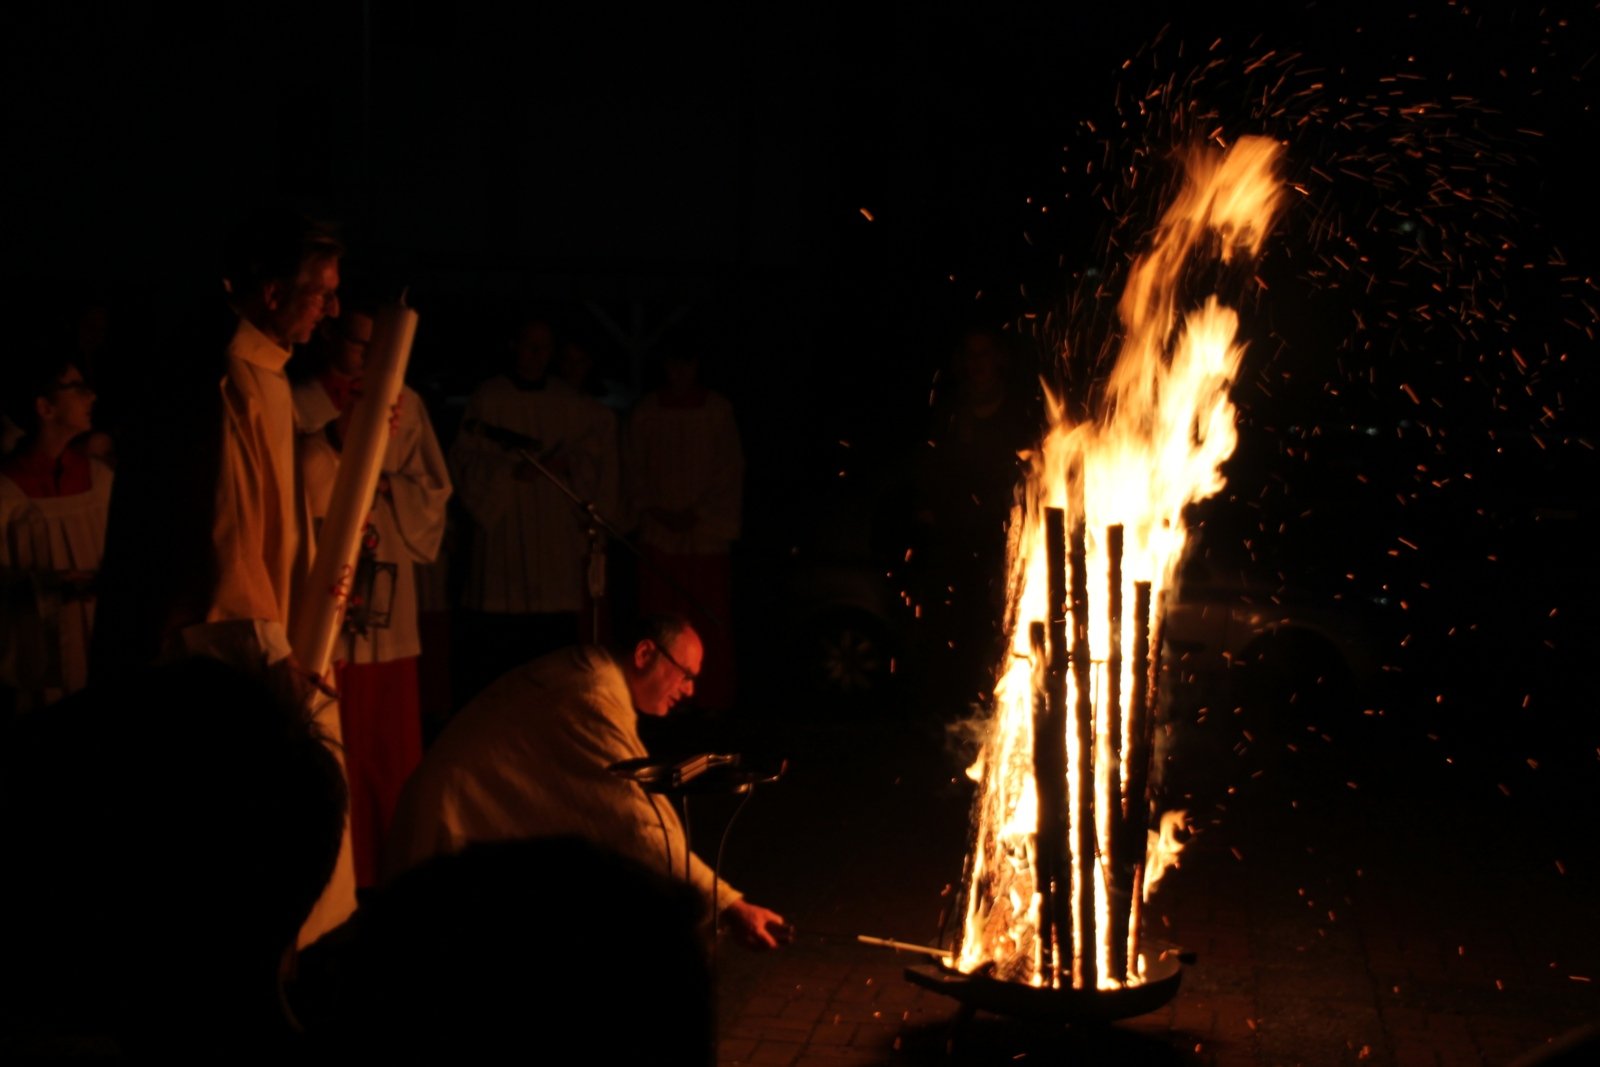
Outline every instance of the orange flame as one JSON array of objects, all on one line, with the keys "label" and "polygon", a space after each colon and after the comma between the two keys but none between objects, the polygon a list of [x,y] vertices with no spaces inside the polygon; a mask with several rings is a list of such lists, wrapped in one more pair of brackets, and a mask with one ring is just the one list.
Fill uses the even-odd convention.
[{"label": "orange flame", "polygon": [[[1247,137],[1225,151],[1196,147],[1185,159],[1185,183],[1157,226],[1150,249],[1133,266],[1118,311],[1127,334],[1094,419],[1073,425],[1060,401],[1050,398],[1050,430],[1033,456],[1012,551],[1011,644],[995,688],[995,711],[982,752],[968,774],[981,783],[963,937],[951,963],[966,972],[991,963],[997,977],[1034,984],[1083,984],[1087,962],[1102,990],[1137,983],[1144,968],[1136,954],[1141,892],[1116,891],[1112,857],[1113,818],[1122,810],[1144,814],[1145,798],[1113,794],[1113,784],[1129,781],[1130,715],[1109,706],[1111,692],[1126,704],[1134,690],[1134,656],[1122,656],[1119,685],[1110,678],[1111,617],[1092,595],[1085,616],[1091,660],[1092,751],[1082,752],[1074,724],[1049,743],[1065,746],[1070,823],[1092,816],[1096,855],[1086,860],[1069,839],[1074,903],[1070,928],[1061,932],[1061,956],[1051,974],[1040,964],[1047,947],[1041,934],[1034,720],[1036,694],[1048,684],[1045,665],[1030,646],[1029,623],[1050,619],[1044,509],[1059,508],[1084,531],[1088,588],[1105,597],[1111,573],[1108,529],[1122,527],[1121,602],[1134,605],[1136,584],[1148,583],[1153,606],[1171,585],[1185,544],[1184,508],[1222,488],[1220,466],[1233,452],[1237,439],[1228,391],[1242,357],[1235,313],[1211,295],[1193,310],[1180,307],[1186,270],[1208,258],[1226,262],[1257,256],[1281,203],[1277,142]],[[1175,859],[1183,813],[1170,813],[1145,853],[1144,894]],[[1130,951],[1124,973],[1113,974],[1110,911],[1114,896],[1127,909]],[[1092,766],[1094,811],[1080,812],[1078,784]],[[1133,649],[1137,620],[1126,610],[1118,647]],[[1069,712],[1078,705],[1077,682],[1068,670],[1061,696]],[[1083,932],[1093,926],[1092,960],[1084,960]],[[1093,899],[1095,916],[1082,915],[1078,900]],[[1092,879],[1091,893],[1080,895],[1083,871]],[[1113,774],[1113,752],[1123,754]],[[1111,738],[1113,721],[1124,736]]]}]

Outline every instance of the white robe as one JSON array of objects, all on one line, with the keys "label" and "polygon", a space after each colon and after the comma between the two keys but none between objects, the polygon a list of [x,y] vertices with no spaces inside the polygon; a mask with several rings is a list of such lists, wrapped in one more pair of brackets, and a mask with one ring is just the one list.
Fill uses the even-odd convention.
[{"label": "white robe", "polygon": [[401,796],[384,858],[385,870],[394,875],[436,855],[458,851],[469,843],[573,834],[603,844],[673,877],[686,877],[710,904],[723,908],[742,896],[686,848],[683,828],[672,802],[606,770],[612,763],[649,756],[637,731],[637,716],[621,669],[609,653],[592,645],[554,651],[501,677],[454,718],[427,753]]},{"label": "white robe", "polygon": [[[290,355],[241,316],[228,348],[227,371],[220,383],[223,411],[222,456],[212,535],[220,577],[204,622],[186,627],[180,635],[184,651],[208,655],[236,664],[275,663],[290,656],[288,629],[295,588],[305,582],[314,545],[308,534],[310,522],[304,493],[299,489],[296,470],[294,412],[290,383],[283,371]],[[344,922],[355,910],[355,877],[348,814],[334,872],[298,936],[303,947]],[[340,755],[341,728],[337,702],[325,699],[315,709],[316,723]]]},{"label": "white robe", "polygon": [[580,512],[558,488],[538,474],[526,481],[515,476],[521,459],[510,449],[473,428],[480,423],[538,441],[540,460],[567,470],[573,491],[614,520],[618,493],[618,457],[615,416],[597,401],[553,384],[541,390],[522,390],[504,375],[487,380],[469,399],[461,430],[449,454],[457,492],[475,524],[470,568],[464,595],[465,607],[485,612],[529,614],[581,611],[588,554],[587,526]]},{"label": "white robe", "polygon": [[287,630],[294,587],[307,573],[310,544],[302,544],[309,525],[303,496],[296,488],[294,422],[290,385],[283,369],[290,355],[242,317],[228,348],[227,371],[220,383],[223,410],[222,457],[212,536],[220,577],[204,622],[187,627],[180,636],[184,651],[211,655],[233,663],[276,662],[290,655]]},{"label": "white robe", "polygon": [[87,659],[94,614],[93,599],[64,599],[53,573],[64,571],[97,572],[103,552],[113,472],[99,461],[90,459],[90,490],[67,496],[31,498],[12,480],[0,474],[0,586],[4,595],[4,617],[0,619],[0,678],[17,691],[24,707],[41,706],[82,688],[87,680]]}]

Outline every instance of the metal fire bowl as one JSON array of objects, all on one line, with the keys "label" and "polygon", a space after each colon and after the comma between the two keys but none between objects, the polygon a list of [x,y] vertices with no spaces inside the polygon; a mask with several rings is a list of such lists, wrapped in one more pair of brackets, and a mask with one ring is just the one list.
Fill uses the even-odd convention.
[{"label": "metal fire bowl", "polygon": [[1146,943],[1145,951],[1152,960],[1147,980],[1141,985],[1106,991],[1040,988],[976,974],[967,974],[941,966],[907,967],[904,977],[912,983],[958,1001],[969,1011],[981,1010],[1009,1018],[1058,1023],[1064,1025],[1114,1021],[1151,1013],[1169,1003],[1179,992],[1183,963],[1193,959],[1173,946]]}]

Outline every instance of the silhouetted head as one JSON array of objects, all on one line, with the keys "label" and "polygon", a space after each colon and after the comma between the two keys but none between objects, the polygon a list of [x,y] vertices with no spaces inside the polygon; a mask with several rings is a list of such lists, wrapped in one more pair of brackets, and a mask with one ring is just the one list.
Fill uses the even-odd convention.
[{"label": "silhouetted head", "polygon": [[214,660],[198,658],[125,676],[114,686],[93,686],[27,720],[8,741],[0,787],[0,831],[12,904],[4,918],[4,966],[28,978],[25,997],[7,1004],[32,1014],[21,1022],[44,1031],[108,1034],[127,1050],[246,1035],[278,1022],[276,985],[281,965],[332,870],[341,840],[345,794],[339,763],[304,709],[276,678],[247,674]]},{"label": "silhouetted head", "polygon": [[339,262],[344,249],[331,227],[288,209],[276,206],[248,217],[229,237],[224,247],[224,277],[236,309],[267,337],[284,348],[308,342],[324,317],[338,317]]},{"label": "silhouetted head", "polygon": [[65,440],[89,431],[96,395],[69,351],[59,349],[51,352],[22,352],[8,358],[0,393],[5,413],[23,434],[24,443],[37,440],[42,431]]},{"label": "silhouetted head", "polygon": [[688,887],[594,843],[569,837],[471,845],[460,853],[438,856],[400,876],[362,907],[344,943],[307,954],[308,985],[320,980],[324,996],[332,989],[320,1031],[330,1050],[359,1051],[363,1058],[393,1056],[406,1060],[475,1061],[485,1054],[526,1063],[712,1063],[709,974],[699,933],[701,901]]},{"label": "silhouetted head", "polygon": [[520,378],[529,382],[544,382],[556,352],[555,332],[548,321],[537,317],[525,317],[516,323],[508,339],[511,370]]},{"label": "silhouetted head", "polygon": [[961,339],[956,364],[960,379],[971,389],[982,391],[1003,381],[1010,363],[1005,337],[996,331],[988,329],[974,329],[966,332]]}]

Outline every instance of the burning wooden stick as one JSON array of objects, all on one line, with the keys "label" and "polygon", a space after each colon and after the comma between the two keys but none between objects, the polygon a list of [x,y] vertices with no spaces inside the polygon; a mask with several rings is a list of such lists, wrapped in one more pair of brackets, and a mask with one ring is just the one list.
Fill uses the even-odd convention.
[{"label": "burning wooden stick", "polygon": [[1120,861],[1130,829],[1123,816],[1126,808],[1122,792],[1121,760],[1123,756],[1122,653],[1123,600],[1122,595],[1123,543],[1124,529],[1120,524],[1107,527],[1109,645],[1107,658],[1106,717],[1110,756],[1107,771],[1108,785],[1106,797],[1110,804],[1109,877],[1107,887],[1110,926],[1109,939],[1111,975],[1119,982],[1126,981],[1128,971],[1127,934],[1129,921],[1128,894]]},{"label": "burning wooden stick", "polygon": [[1052,828],[1060,815],[1061,804],[1052,796],[1052,759],[1046,739],[1051,736],[1052,714],[1045,623],[1035,621],[1030,624],[1030,644],[1036,664],[1034,698],[1034,775],[1038,815],[1034,844],[1036,891],[1039,897],[1039,967],[1047,985],[1055,985],[1056,936],[1058,899],[1053,875],[1063,842],[1058,840]]},{"label": "burning wooden stick", "polygon": [[[1064,969],[1070,985],[1073,942],[1070,866],[1067,844],[1070,823],[1066,766],[1067,709],[1065,699],[1065,680],[1067,663],[1065,515],[1059,508],[1046,510],[1048,642],[1047,650],[1035,645],[1036,661],[1043,662],[1041,713],[1035,730],[1034,755],[1038,813],[1036,840],[1038,885],[1041,896],[1040,932],[1041,944],[1041,972],[1049,984],[1056,985]],[[1039,629],[1029,634],[1042,640],[1046,625],[1035,624]]]},{"label": "burning wooden stick", "polygon": [[950,950],[933,946],[929,946],[866,935],[857,935],[856,939],[859,943],[937,957],[945,957],[950,955]]},{"label": "burning wooden stick", "polygon": [[1151,712],[1158,663],[1151,650],[1151,582],[1135,582],[1133,686],[1128,708],[1128,731],[1127,773],[1121,822],[1125,831],[1121,838],[1126,851],[1119,859],[1119,866],[1128,878],[1128,960],[1137,962],[1144,871],[1148,842],[1149,799],[1147,795],[1153,716]]},{"label": "burning wooden stick", "polygon": [[1074,712],[1078,754],[1078,770],[1076,816],[1072,829],[1077,862],[1076,911],[1078,919],[1077,954],[1081,989],[1097,989],[1098,970],[1095,904],[1098,847],[1095,814],[1094,710],[1091,685],[1091,650],[1089,641],[1086,530],[1082,500],[1082,469],[1076,469],[1069,491],[1074,499],[1070,534],[1069,565],[1071,585],[1072,642],[1071,657],[1076,699]]}]

